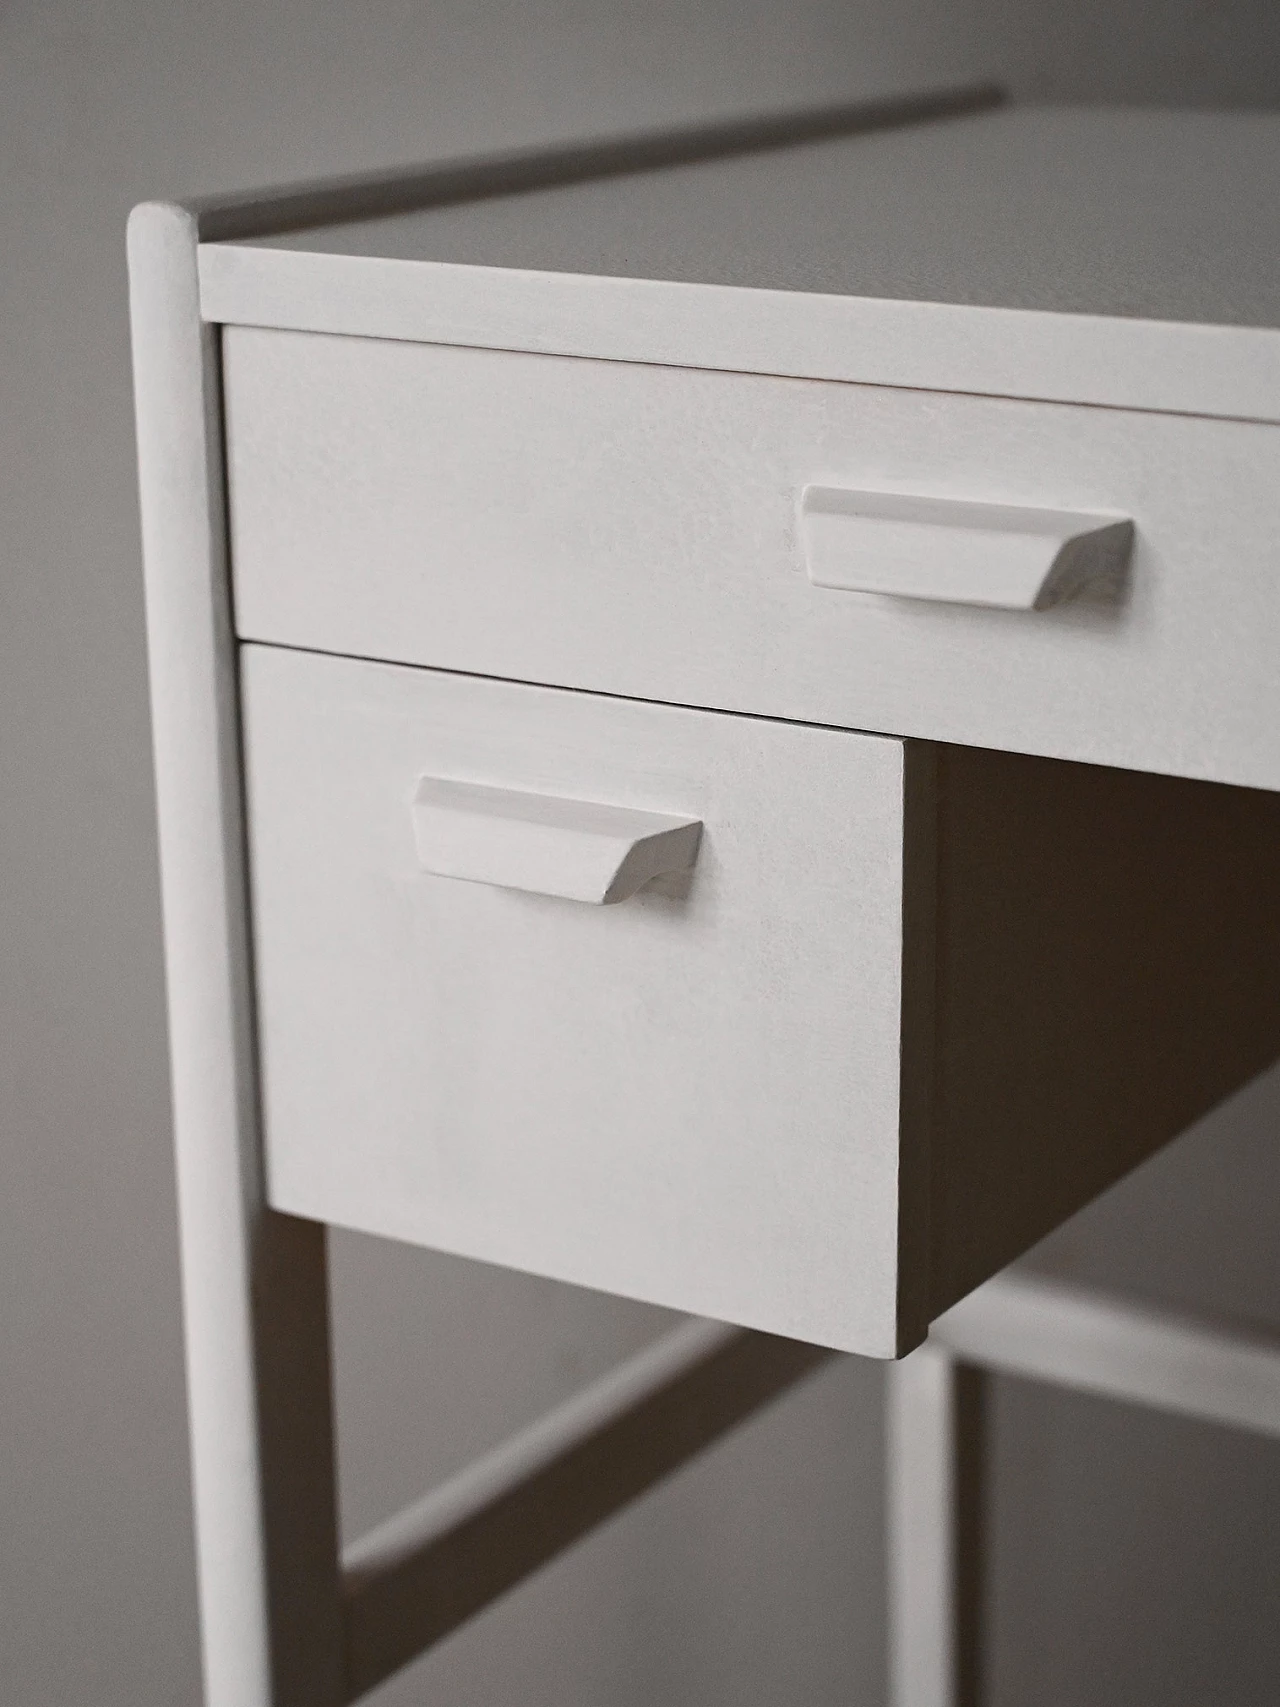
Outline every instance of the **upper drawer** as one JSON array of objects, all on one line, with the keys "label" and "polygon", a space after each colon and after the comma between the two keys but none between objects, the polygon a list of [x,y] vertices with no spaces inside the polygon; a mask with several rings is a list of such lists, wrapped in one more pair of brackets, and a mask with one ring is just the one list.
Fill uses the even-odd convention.
[{"label": "upper drawer", "polygon": [[[243,636],[317,649],[1280,789],[1280,585],[1275,572],[1280,443],[1276,428],[1247,423],[485,350],[227,327],[224,342],[231,523],[237,622]],[[942,501],[1023,506],[1133,518],[1137,541],[1126,576],[1047,610],[984,608],[815,585],[807,572],[799,500],[808,486],[913,494]],[[942,525],[923,537],[926,572],[982,574],[973,534]],[[881,584],[880,532],[850,535],[848,580]]]}]

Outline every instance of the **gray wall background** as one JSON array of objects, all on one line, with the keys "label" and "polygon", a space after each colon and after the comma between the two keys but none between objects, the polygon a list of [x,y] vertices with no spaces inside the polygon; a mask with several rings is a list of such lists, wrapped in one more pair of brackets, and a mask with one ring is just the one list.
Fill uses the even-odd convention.
[{"label": "gray wall background", "polygon": [[[199,1696],[125,306],[123,223],[132,201],[725,112],[877,93],[993,71],[1048,97],[1273,105],[1280,99],[1280,10],[1262,0],[1084,0],[1067,8],[1005,0],[646,0],[433,0],[291,0],[268,9],[235,0],[10,0],[0,12],[0,1324],[0,1698],[10,1707],[180,1707]],[[879,1370],[846,1359],[382,1690],[380,1704],[580,1706],[878,1703],[883,1699]],[[1273,1703],[1280,1664],[1280,1454],[1272,1447],[1097,1403],[1000,1383],[995,1433],[992,1701],[999,1707]],[[337,1236],[334,1273],[344,1521],[360,1530],[655,1331],[658,1313],[369,1240]],[[1277,1226],[1279,1081],[1257,1084],[1035,1253],[1041,1267],[1280,1323]]]}]

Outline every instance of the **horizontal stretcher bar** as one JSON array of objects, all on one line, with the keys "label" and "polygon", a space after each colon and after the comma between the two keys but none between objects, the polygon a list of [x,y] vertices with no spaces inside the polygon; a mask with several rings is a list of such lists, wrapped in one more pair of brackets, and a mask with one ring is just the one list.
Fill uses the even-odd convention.
[{"label": "horizontal stretcher bar", "polygon": [[989,1369],[1267,1435],[1280,1436],[1280,1337],[1230,1322],[1167,1312],[1046,1280],[1010,1275],[993,1278],[941,1317],[932,1327],[929,1340],[959,1360]]},{"label": "horizontal stretcher bar", "polygon": [[[342,1560],[348,1697],[354,1701],[835,1354],[824,1348],[702,1320],[681,1325],[348,1548]],[[1045,1280],[1009,1275],[992,1280],[941,1317],[931,1330],[929,1355],[945,1354],[963,1363],[1280,1437],[1280,1338],[1154,1310]]]},{"label": "horizontal stretcher bar", "polygon": [[684,1323],[344,1551],[343,1582],[348,1698],[353,1700],[426,1649],[833,1355],[823,1347],[698,1320]]}]

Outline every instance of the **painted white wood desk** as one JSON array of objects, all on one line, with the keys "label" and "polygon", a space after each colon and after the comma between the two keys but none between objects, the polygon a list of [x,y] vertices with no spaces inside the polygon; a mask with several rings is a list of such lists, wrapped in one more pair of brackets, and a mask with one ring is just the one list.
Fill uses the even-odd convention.
[{"label": "painted white wood desk", "polygon": [[[922,1341],[931,1321],[1280,1054],[1280,582],[1280,119],[1007,107],[980,91],[179,206],[146,204],[130,225],[136,376],[207,1679],[214,1707],[327,1707],[360,1693],[834,1349],[895,1358]],[[694,1325],[337,1563],[322,1229],[333,1222],[652,1301],[733,1326]]]}]

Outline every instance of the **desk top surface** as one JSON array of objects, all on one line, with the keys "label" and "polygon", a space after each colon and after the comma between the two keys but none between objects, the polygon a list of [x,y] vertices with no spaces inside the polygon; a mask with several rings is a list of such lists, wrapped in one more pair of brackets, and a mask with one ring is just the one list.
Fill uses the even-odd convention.
[{"label": "desk top surface", "polygon": [[1170,112],[1152,109],[1016,107],[445,205],[257,239],[258,247],[886,299],[1247,326],[1280,327],[1280,114]]}]

